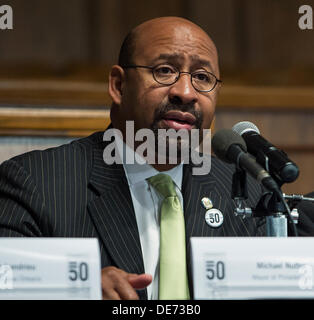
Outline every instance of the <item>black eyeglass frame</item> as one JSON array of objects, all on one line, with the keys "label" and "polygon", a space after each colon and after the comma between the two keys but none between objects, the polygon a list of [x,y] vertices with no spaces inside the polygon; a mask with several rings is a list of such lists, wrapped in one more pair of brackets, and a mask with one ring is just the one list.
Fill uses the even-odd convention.
[{"label": "black eyeglass frame", "polygon": [[179,71],[176,67],[172,66],[178,73],[178,74],[174,82],[167,84],[162,83],[157,80],[154,73],[154,69],[165,64],[159,64],[153,67],[151,66],[135,65],[130,65],[120,66],[124,69],[133,68],[143,68],[150,69],[152,73],[153,77],[156,82],[165,86],[170,86],[177,82],[179,79],[181,74],[190,74],[191,78],[191,83],[194,89],[199,92],[209,92],[213,91],[216,87],[218,83],[222,83],[222,80],[218,79],[214,74],[208,71],[205,70],[203,71],[213,76],[215,79],[216,80],[214,86],[209,90],[200,90],[196,88],[195,87],[192,80],[192,77],[195,72]]}]

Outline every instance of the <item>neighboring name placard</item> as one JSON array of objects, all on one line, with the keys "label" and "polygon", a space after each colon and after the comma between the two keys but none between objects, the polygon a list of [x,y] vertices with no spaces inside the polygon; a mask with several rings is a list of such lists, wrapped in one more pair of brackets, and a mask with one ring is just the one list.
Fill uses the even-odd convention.
[{"label": "neighboring name placard", "polygon": [[228,237],[224,238],[191,238],[194,291],[194,299],[271,299],[294,298],[314,298],[314,238],[310,237],[302,238],[275,238],[271,237],[263,238],[238,238]]},{"label": "neighboring name placard", "polygon": [[67,299],[71,300],[78,299],[89,299],[96,300],[101,299],[101,274],[99,245],[97,239],[71,238],[0,238],[0,299],[50,299]]}]

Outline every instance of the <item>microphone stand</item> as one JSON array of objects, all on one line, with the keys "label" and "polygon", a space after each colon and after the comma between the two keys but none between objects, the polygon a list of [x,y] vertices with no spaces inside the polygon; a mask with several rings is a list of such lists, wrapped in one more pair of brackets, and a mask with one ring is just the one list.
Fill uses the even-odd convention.
[{"label": "microphone stand", "polygon": [[251,208],[249,208],[245,207],[244,201],[248,198],[247,183],[247,172],[239,167],[236,167],[236,171],[233,175],[232,182],[232,199],[235,201],[236,205],[234,212],[236,216],[242,216],[243,218],[250,217],[251,217],[253,213]]},{"label": "microphone stand", "polygon": [[288,224],[287,217],[284,212],[286,211],[282,202],[275,193],[267,192],[261,198],[256,207],[254,211],[254,216],[257,217],[262,217],[262,216],[266,217],[266,236],[271,237],[288,237]]},{"label": "microphone stand", "polygon": [[[285,213],[287,209],[283,203],[283,198],[280,198],[279,195],[274,192],[265,192],[254,209],[245,207],[244,201],[248,198],[246,172],[242,169],[236,166],[236,170],[233,175],[232,184],[232,199],[235,201],[236,205],[234,212],[236,216],[242,216],[243,218],[250,217],[266,217],[266,237],[288,237],[288,221]],[[293,218],[293,223],[297,223],[297,219]]]}]

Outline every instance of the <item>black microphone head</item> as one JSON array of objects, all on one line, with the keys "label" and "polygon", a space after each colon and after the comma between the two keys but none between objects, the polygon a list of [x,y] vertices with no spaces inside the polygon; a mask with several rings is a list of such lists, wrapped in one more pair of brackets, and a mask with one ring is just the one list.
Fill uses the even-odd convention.
[{"label": "black microphone head", "polygon": [[288,157],[283,151],[278,149],[273,145],[261,136],[258,128],[252,123],[247,121],[243,121],[238,123],[233,126],[232,130],[237,133],[242,137],[243,137],[247,144],[247,148],[249,153],[256,157],[257,162],[261,164],[270,174],[276,177],[277,181],[281,183],[292,182],[296,180],[299,174],[299,170],[296,164],[291,161]]},{"label": "black microphone head", "polygon": [[256,125],[251,122],[247,121],[243,121],[236,124],[232,127],[232,130],[239,134],[241,136],[245,133],[249,131],[253,131],[259,134],[260,134],[260,132]]},{"label": "black microphone head", "polygon": [[214,153],[216,154],[218,158],[226,162],[231,163],[233,162],[228,159],[228,152],[229,148],[233,145],[237,145],[245,152],[247,152],[247,149],[246,144],[243,138],[238,134],[230,129],[222,129],[217,132],[214,135],[212,139],[212,145]]}]

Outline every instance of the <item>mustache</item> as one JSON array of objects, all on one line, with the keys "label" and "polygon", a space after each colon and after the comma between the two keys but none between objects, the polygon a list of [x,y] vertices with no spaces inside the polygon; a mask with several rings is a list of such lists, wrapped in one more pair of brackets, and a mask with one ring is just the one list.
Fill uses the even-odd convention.
[{"label": "mustache", "polygon": [[177,111],[186,112],[192,114],[195,118],[196,120],[195,125],[196,129],[201,129],[201,127],[203,120],[203,113],[200,111],[195,109],[194,103],[180,104],[167,103],[167,104],[162,105],[155,110],[154,115],[154,120],[152,125],[152,129],[157,129],[158,123],[160,121],[165,118],[166,113],[170,111]]}]

